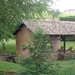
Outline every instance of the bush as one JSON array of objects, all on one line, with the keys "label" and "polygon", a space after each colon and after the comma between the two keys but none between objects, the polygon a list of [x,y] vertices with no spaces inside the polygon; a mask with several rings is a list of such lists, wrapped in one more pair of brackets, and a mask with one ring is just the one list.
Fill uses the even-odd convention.
[{"label": "bush", "polygon": [[44,34],[42,29],[39,29],[35,31],[32,35],[32,44],[29,45],[29,46],[23,45],[23,48],[25,46],[25,49],[29,49],[30,51],[29,55],[30,53],[30,57],[24,59],[23,57],[23,61],[21,58],[22,62],[21,60],[21,65],[26,69],[22,71],[21,74],[21,75],[25,73],[27,74],[25,75],[50,75],[50,74],[54,75],[52,74],[56,75],[56,70],[57,66],[52,62],[48,62],[47,59],[48,55],[46,54],[49,53],[51,49],[49,48],[51,48],[51,44],[49,43],[49,39],[50,40],[48,35]]},{"label": "bush", "polygon": [[4,72],[0,72],[0,75],[5,75],[5,73]]},{"label": "bush", "polygon": [[75,16],[67,16],[63,17],[59,17],[59,20],[62,21],[75,21]]}]

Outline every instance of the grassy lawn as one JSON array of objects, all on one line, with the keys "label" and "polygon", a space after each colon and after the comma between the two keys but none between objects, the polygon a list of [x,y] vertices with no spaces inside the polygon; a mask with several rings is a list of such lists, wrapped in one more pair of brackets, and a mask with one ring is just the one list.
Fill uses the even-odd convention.
[{"label": "grassy lawn", "polygon": [[13,71],[17,72],[21,70],[23,68],[18,64],[7,62],[0,61],[0,71]]},{"label": "grassy lawn", "polygon": [[[69,47],[73,47],[73,50],[75,50],[75,41],[67,41],[66,44],[66,51]],[[61,46],[63,46],[63,42],[61,42]]]},{"label": "grassy lawn", "polygon": [[[75,60],[66,60],[66,61],[55,61],[56,64],[58,64],[59,67],[57,72],[58,74],[57,75],[75,75]],[[24,69],[23,67],[16,63],[16,64],[15,63],[3,62],[3,61],[0,61],[0,71],[15,71],[15,72],[19,72]],[[56,74],[55,75],[56,75]]]},{"label": "grassy lawn", "polygon": [[58,63],[60,68],[59,67],[58,75],[75,75],[75,60],[67,60],[65,61],[59,61],[55,62]]},{"label": "grassy lawn", "polygon": [[[68,60],[66,61],[55,61],[55,63],[57,63],[60,68],[58,69],[59,71],[58,70],[58,75],[75,75],[75,60]],[[2,70],[6,71],[9,70],[15,71],[19,71],[23,69],[24,68],[19,65],[20,64],[15,63],[17,64],[13,63],[12,63],[0,61],[0,69],[2,72]],[[16,44],[15,40],[10,40],[7,42],[5,42],[6,49],[5,52],[13,54],[16,54]],[[72,46],[74,50],[75,48],[75,42],[66,42],[66,49],[67,49],[71,46]],[[0,52],[2,52],[2,45],[0,42]],[[63,46],[63,42],[61,42],[61,46]]]},{"label": "grassy lawn", "polygon": [[[5,42],[5,52],[7,53],[16,54],[16,41],[14,40],[10,40],[7,42]],[[2,52],[2,43],[0,43],[0,52]]]},{"label": "grassy lawn", "polygon": [[[14,40],[10,40],[7,42],[5,42],[5,46],[6,48],[5,52],[7,53],[16,54],[16,41]],[[72,46],[74,51],[75,49],[75,42],[69,41],[67,41],[66,44],[66,50],[70,47]],[[2,43],[0,43],[0,52],[2,52]],[[63,42],[61,42],[61,46],[63,46]]]}]

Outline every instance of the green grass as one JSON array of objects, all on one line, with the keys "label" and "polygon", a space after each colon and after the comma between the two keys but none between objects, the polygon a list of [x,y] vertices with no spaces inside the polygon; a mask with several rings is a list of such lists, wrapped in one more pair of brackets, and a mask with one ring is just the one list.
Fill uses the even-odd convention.
[{"label": "green grass", "polygon": [[22,70],[20,69],[24,69],[18,64],[8,62],[0,61],[0,71],[12,71],[17,72]]},{"label": "green grass", "polygon": [[59,75],[75,75],[75,60],[68,60],[64,61],[57,61],[55,62],[59,64],[57,65],[61,68],[58,68],[59,71],[58,72]]},{"label": "green grass", "polygon": [[[16,54],[16,41],[14,40],[10,40],[7,42],[5,42],[5,52],[7,53]],[[0,43],[0,52],[2,52],[2,43]]]},{"label": "green grass", "polygon": [[[14,40],[10,40],[7,42],[5,42],[5,46],[6,48],[5,52],[7,53],[16,54],[16,41]],[[74,51],[75,49],[75,41],[67,41],[66,44],[66,50],[70,47],[72,46]],[[0,52],[2,52],[2,43],[0,43]],[[61,46],[63,46],[63,42],[61,42]]]},{"label": "green grass", "polygon": [[[66,51],[69,47],[73,47],[73,50],[75,50],[75,41],[67,41],[66,44]],[[63,40],[61,43],[61,46],[63,46]]]},{"label": "green grass", "polygon": [[[58,72],[59,75],[75,75],[75,74],[72,73],[75,73],[75,60],[67,60],[67,61],[55,61],[55,63],[58,63],[59,66],[60,68],[58,68],[59,71]],[[23,67],[20,66],[19,64],[16,63],[16,64],[15,63],[3,62],[3,61],[0,61],[0,70],[8,71],[6,70],[19,71],[23,69]],[[8,42],[5,42],[6,49],[5,52],[12,53],[12,54],[16,54],[16,41],[15,40],[9,40]],[[71,42],[70,41],[68,42],[68,41],[66,42],[66,49],[68,49],[71,46],[73,47],[73,49],[75,49],[75,42],[72,42],[72,41]],[[0,53],[2,49],[2,44],[0,43]],[[61,46],[63,46],[63,42],[61,42]],[[70,73],[68,74],[68,73]],[[71,74],[70,74],[71,73]]]},{"label": "green grass", "polygon": [[75,14],[69,14],[63,13],[58,16],[60,17],[64,17],[71,16],[75,16]]},{"label": "green grass", "polygon": [[[75,60],[66,60],[66,61],[55,61],[55,64],[58,64],[58,66],[59,68],[57,68],[57,72],[58,74],[57,75],[75,75]],[[25,69],[25,68],[18,64],[17,63],[15,64],[15,63],[10,63],[10,62],[3,62],[3,61],[0,61],[0,71],[14,71],[14,72],[19,72]],[[56,74],[55,75],[56,75]]]}]

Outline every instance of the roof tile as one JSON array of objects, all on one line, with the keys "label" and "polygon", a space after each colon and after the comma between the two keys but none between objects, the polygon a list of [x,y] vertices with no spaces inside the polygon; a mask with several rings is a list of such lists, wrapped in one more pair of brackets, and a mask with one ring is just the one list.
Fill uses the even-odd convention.
[{"label": "roof tile", "polygon": [[27,27],[28,28],[33,32],[33,30],[34,32],[36,28],[37,30],[37,27],[41,27],[47,34],[58,35],[75,35],[75,23],[73,22],[59,21],[46,21],[32,20],[23,20],[23,22]]}]

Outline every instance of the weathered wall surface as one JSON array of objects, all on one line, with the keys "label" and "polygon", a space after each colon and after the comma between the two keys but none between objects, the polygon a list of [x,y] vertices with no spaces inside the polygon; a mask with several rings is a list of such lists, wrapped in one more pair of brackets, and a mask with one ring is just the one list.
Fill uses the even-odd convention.
[{"label": "weathered wall surface", "polygon": [[50,36],[50,42],[51,42],[53,46],[53,50],[57,50],[60,49],[60,41],[59,37],[61,36]]},{"label": "weathered wall surface", "polygon": [[28,40],[30,40],[31,35],[31,31],[29,29],[28,30],[26,26],[23,26],[20,31],[16,34],[16,49],[18,54],[22,54],[23,56],[28,57],[28,54],[29,50],[23,50],[22,47],[23,44],[28,45]]}]

